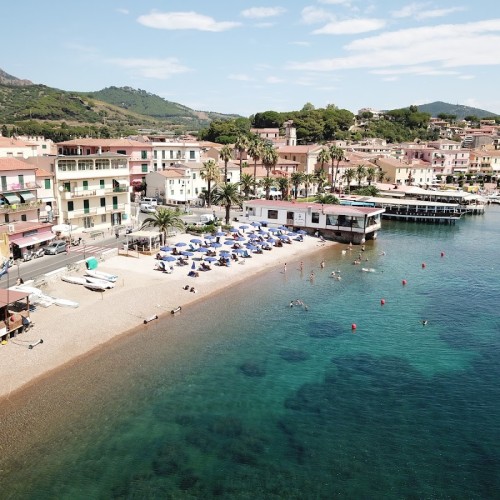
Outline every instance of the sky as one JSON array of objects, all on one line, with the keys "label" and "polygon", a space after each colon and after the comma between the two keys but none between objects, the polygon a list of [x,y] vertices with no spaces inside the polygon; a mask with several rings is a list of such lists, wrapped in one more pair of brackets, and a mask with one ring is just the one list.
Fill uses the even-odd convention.
[{"label": "sky", "polygon": [[258,112],[300,110],[308,102],[321,109],[330,104],[357,113],[360,108],[392,109],[438,101],[472,106],[500,114],[500,3],[496,0],[434,0],[430,1],[368,0],[289,0],[269,1],[247,0],[52,0],[23,0],[2,5],[2,27],[0,31],[0,68],[13,76],[68,91],[95,91],[111,86],[127,86],[146,91],[197,110],[234,113],[247,117]]}]

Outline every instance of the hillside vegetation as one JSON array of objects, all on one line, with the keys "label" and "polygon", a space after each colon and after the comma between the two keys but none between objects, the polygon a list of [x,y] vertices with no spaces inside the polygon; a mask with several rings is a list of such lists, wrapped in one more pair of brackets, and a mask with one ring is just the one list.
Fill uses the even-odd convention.
[{"label": "hillside vegetation", "polygon": [[474,116],[480,118],[493,118],[497,115],[488,111],[473,107],[456,104],[451,104],[440,101],[439,101],[417,106],[419,111],[428,113],[433,117],[439,117],[439,115],[446,115],[455,116],[457,120],[461,120],[467,117]]}]

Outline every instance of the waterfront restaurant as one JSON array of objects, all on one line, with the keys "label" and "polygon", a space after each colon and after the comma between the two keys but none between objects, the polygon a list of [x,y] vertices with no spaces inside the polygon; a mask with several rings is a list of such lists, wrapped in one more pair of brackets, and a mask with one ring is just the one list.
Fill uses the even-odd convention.
[{"label": "waterfront restaurant", "polygon": [[291,230],[303,229],[310,234],[317,234],[325,238],[346,243],[362,244],[367,240],[376,239],[377,233],[381,228],[381,216],[385,208],[336,205],[313,203],[301,203],[259,199],[244,202],[244,209],[248,222],[256,222],[272,226],[285,226]]}]

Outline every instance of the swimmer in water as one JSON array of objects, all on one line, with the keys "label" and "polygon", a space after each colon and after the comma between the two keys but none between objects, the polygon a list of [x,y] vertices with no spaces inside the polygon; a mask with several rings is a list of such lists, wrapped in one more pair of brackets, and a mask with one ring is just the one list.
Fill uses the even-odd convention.
[{"label": "swimmer in water", "polygon": [[422,320],[421,321],[422,325],[425,326],[428,324],[428,320],[426,319]]}]

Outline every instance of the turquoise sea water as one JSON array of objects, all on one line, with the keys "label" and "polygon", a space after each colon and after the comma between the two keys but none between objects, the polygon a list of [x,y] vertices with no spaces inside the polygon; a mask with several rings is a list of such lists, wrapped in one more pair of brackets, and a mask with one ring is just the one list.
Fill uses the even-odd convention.
[{"label": "turquoise sea water", "polygon": [[[281,268],[225,292],[125,338],[36,384],[24,394],[2,404],[0,447],[0,497],[44,499],[133,498],[323,499],[332,498],[500,498],[500,260],[499,256],[500,208],[492,205],[484,216],[467,217],[454,226],[428,226],[385,221],[378,240],[367,245],[361,266],[351,265],[360,248],[342,255],[343,244],[303,259],[304,272],[299,271],[299,262],[289,263],[286,275]],[[301,299],[309,308],[288,307],[293,299]],[[331,270],[340,271],[341,281],[330,278]],[[376,273],[361,272],[361,267],[375,268]],[[318,265],[325,258],[325,270]],[[308,280],[312,269],[316,279]]]}]

